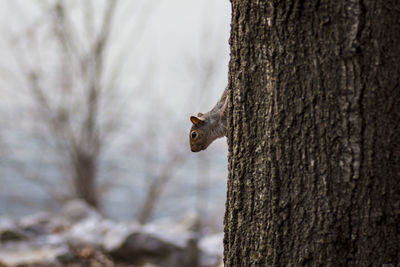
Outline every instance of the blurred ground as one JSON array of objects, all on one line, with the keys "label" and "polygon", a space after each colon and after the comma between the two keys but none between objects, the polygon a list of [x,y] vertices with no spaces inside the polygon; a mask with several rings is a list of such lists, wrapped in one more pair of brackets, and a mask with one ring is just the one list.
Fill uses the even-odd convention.
[{"label": "blurred ground", "polygon": [[216,267],[222,258],[222,233],[212,234],[206,234],[199,229],[199,216],[195,214],[188,215],[178,220],[163,220],[141,225],[136,221],[116,221],[105,218],[81,200],[67,202],[59,213],[39,213],[18,219],[12,219],[5,217],[0,217],[0,264],[8,266],[149,266],[172,267]]}]

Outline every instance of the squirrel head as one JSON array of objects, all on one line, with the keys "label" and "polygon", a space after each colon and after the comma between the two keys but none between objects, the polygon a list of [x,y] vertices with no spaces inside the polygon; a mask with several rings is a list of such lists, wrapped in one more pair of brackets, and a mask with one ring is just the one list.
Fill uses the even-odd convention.
[{"label": "squirrel head", "polygon": [[193,124],[191,128],[189,136],[190,140],[190,145],[192,153],[193,152],[198,152],[207,148],[210,143],[212,142],[210,139],[210,135],[208,127],[207,118],[204,114],[200,113],[199,112],[197,116],[191,116],[190,119]]}]

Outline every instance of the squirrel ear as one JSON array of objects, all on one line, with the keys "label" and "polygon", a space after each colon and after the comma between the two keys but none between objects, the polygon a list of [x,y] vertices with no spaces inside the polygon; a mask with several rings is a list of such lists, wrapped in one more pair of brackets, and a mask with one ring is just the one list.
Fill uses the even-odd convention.
[{"label": "squirrel ear", "polygon": [[190,119],[193,124],[197,126],[203,124],[204,122],[204,118],[199,118],[195,116],[191,116]]}]

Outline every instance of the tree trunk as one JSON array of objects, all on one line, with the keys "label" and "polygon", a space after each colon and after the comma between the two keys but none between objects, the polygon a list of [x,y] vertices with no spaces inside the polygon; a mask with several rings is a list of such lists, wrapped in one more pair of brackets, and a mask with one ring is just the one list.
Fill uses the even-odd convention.
[{"label": "tree trunk", "polygon": [[232,0],[231,58],[229,69],[229,105],[228,128],[229,166],[228,189],[225,218],[224,261],[226,266],[396,266],[400,263],[400,28],[400,2],[371,0],[357,1],[266,1]]},{"label": "tree trunk", "polygon": [[74,180],[74,185],[77,197],[83,200],[87,203],[94,208],[99,208],[99,202],[97,192],[96,180],[97,174],[97,154],[92,155],[83,151],[78,150],[75,157],[74,162],[74,169],[75,173]]}]

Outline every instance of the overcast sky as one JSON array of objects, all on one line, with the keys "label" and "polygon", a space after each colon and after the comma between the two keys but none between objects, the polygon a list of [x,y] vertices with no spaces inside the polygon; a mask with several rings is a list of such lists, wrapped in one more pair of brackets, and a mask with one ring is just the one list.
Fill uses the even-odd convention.
[{"label": "overcast sky", "polygon": [[[227,68],[229,53],[228,42],[230,18],[230,4],[228,0],[147,0],[143,1],[120,0],[120,5],[114,23],[115,39],[110,50],[111,54],[130,43],[134,43],[134,51],[130,51],[124,59],[126,61],[123,73],[119,79],[119,84],[124,87],[135,84],[133,73],[139,73],[151,69],[156,87],[160,90],[173,90],[177,97],[183,94],[182,90],[189,85],[188,80],[196,79],[196,67],[207,57],[215,58],[218,63],[215,70],[222,91],[227,78]],[[37,3],[50,1],[24,0],[0,0],[0,29],[2,37],[0,41],[0,51],[1,59],[0,66],[10,66],[9,58],[10,50],[8,36],[13,35],[19,37],[21,30],[40,21],[41,13],[37,7]],[[97,9],[102,10],[104,0],[95,0],[94,4]],[[211,98],[217,97],[220,93],[216,88]],[[143,9],[143,3],[152,3],[146,4]],[[43,51],[48,49],[42,46]]]}]

